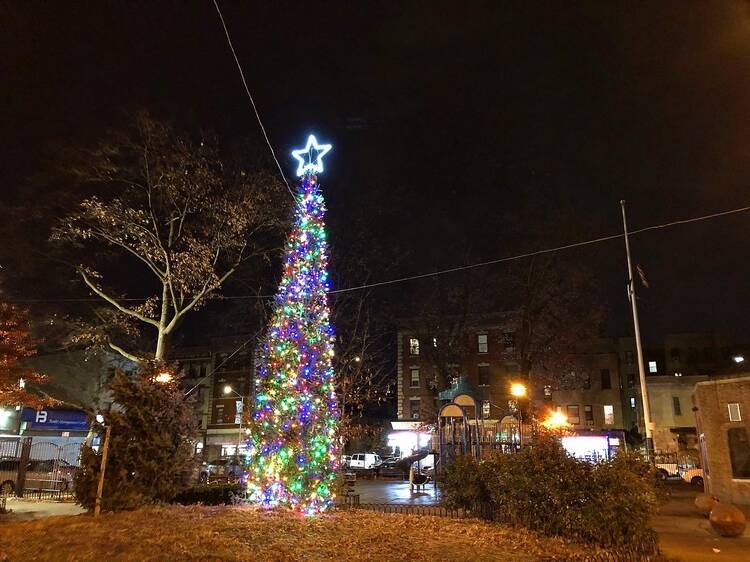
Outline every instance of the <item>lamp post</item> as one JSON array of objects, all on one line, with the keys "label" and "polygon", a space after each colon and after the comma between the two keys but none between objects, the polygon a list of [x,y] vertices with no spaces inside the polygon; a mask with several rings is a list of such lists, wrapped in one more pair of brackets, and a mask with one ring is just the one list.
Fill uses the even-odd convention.
[{"label": "lamp post", "polygon": [[510,393],[513,397],[517,399],[518,414],[519,420],[519,449],[522,445],[522,436],[523,426],[522,413],[522,409],[520,401],[527,396],[527,388],[524,384],[520,383],[512,383],[510,389]]},{"label": "lamp post", "polygon": [[235,391],[230,385],[226,385],[223,389],[223,394],[226,395],[233,394],[240,399],[240,412],[239,423],[238,436],[236,450],[236,454],[239,459],[239,453],[242,437],[242,417],[244,413],[244,397]]}]

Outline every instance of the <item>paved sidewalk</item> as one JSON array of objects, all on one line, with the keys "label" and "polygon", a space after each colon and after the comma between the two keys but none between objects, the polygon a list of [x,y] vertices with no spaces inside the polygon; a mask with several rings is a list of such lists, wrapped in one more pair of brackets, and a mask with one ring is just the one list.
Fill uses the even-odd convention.
[{"label": "paved sidewalk", "polygon": [[37,500],[13,498],[7,498],[6,509],[11,510],[11,513],[0,515],[0,522],[11,520],[15,521],[22,520],[30,520],[53,516],[63,516],[78,515],[86,512],[84,509],[72,502],[60,502],[45,500]]},{"label": "paved sidewalk", "polygon": [[425,486],[423,490],[410,492],[408,481],[396,480],[368,480],[358,479],[355,485],[355,493],[360,494],[360,504],[381,504],[385,503],[392,504],[415,505],[435,505],[439,503],[438,492],[432,482]]},{"label": "paved sidewalk", "polygon": [[696,512],[693,503],[696,496],[701,490],[693,486],[681,483],[668,483],[671,498],[661,509],[653,524],[654,529],[658,532],[662,551],[668,556],[684,562],[724,561],[729,562],[750,562],[750,528],[746,529],[742,538],[724,538],[714,533],[708,519],[703,517]]}]

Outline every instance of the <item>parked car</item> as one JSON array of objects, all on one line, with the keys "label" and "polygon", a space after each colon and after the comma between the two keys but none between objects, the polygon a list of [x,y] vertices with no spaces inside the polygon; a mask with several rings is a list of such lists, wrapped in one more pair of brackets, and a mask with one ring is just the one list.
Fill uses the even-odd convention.
[{"label": "parked car", "polygon": [[686,468],[680,471],[680,476],[683,481],[691,484],[696,486],[703,487],[704,485],[704,474],[702,468],[695,467],[693,468]]},{"label": "parked car", "polygon": [[654,459],[658,477],[662,480],[665,480],[670,477],[679,477],[679,468],[677,456],[673,454],[657,454]]},{"label": "parked car", "polygon": [[200,484],[227,483],[235,483],[240,481],[244,474],[244,468],[236,458],[224,458],[202,463],[198,478]]},{"label": "parked car", "polygon": [[372,469],[378,467],[381,463],[380,457],[374,453],[359,453],[352,455],[349,465],[349,467],[355,469]]},{"label": "parked car", "polygon": [[[50,459],[46,460],[31,460],[27,463],[24,490],[60,491],[67,491],[73,487],[73,479],[76,467],[61,459]],[[8,495],[14,493],[18,485],[18,472],[20,461],[17,457],[0,459],[0,495]]]},{"label": "parked car", "polygon": [[377,468],[379,477],[395,477],[403,479],[408,479],[408,468],[402,463],[397,462],[401,460],[391,457],[384,460]]}]

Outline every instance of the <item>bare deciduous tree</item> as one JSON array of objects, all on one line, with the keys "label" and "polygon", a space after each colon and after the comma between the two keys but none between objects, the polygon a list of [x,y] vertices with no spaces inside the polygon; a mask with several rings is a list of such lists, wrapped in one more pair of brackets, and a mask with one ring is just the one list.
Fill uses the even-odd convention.
[{"label": "bare deciduous tree", "polygon": [[[77,211],[61,221],[53,233],[53,239],[70,243],[77,251],[79,258],[90,258],[77,265],[78,275],[90,290],[109,306],[97,312],[99,321],[79,330],[78,339],[106,345],[130,360],[164,360],[169,339],[189,312],[202,306],[247,259],[266,259],[270,250],[269,241],[282,225],[287,207],[281,203],[279,183],[268,173],[231,170],[224,166],[216,142],[203,136],[198,142],[177,133],[168,125],[139,113],[131,130],[114,134],[94,150],[87,152],[84,163],[74,171],[81,181],[98,183],[98,194],[84,200]],[[155,289],[154,294],[136,305],[126,298],[122,289],[117,290],[116,274],[107,272],[106,255],[139,268]],[[132,342],[144,327],[153,331],[155,343],[151,350],[133,349]]]}]

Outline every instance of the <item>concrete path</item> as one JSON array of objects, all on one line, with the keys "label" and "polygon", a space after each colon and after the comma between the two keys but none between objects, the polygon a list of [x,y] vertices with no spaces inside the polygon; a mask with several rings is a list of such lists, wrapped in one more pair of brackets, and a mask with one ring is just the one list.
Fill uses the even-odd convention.
[{"label": "concrete path", "polygon": [[684,562],[702,562],[706,561],[729,562],[750,562],[750,526],[741,538],[723,538],[714,533],[708,520],[696,512],[693,503],[696,496],[701,490],[695,487],[682,483],[669,483],[670,499],[661,509],[653,524],[654,529],[658,532],[662,551],[668,556]]},{"label": "concrete path", "polygon": [[435,488],[434,483],[430,483],[421,490],[410,491],[408,481],[394,480],[366,480],[358,479],[355,485],[355,493],[360,494],[360,503],[369,503],[383,504],[381,503],[412,505],[435,505],[439,503],[438,492]]},{"label": "concrete path", "polygon": [[7,498],[6,509],[11,510],[11,513],[0,515],[0,522],[10,520],[16,521],[21,520],[30,520],[53,516],[61,516],[78,515],[86,512],[84,509],[72,502],[58,502],[46,500],[37,500],[13,498]]}]

